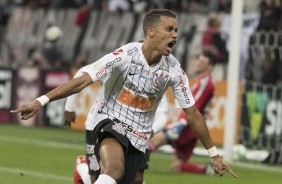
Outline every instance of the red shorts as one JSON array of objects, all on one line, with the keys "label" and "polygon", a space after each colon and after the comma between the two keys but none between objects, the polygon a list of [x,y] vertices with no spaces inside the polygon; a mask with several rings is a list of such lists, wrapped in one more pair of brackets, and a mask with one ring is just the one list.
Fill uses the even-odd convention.
[{"label": "red shorts", "polygon": [[189,126],[185,126],[181,132],[180,135],[177,140],[173,141],[171,144],[175,150],[176,155],[180,158],[186,161],[187,160],[190,158],[193,153],[193,150],[197,144],[197,138],[195,134],[194,134],[192,130]]}]

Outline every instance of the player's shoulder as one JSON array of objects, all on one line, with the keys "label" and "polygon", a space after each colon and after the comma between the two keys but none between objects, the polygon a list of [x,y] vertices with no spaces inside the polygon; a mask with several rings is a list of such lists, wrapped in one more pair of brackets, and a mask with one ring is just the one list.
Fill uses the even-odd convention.
[{"label": "player's shoulder", "polygon": [[166,56],[165,55],[164,60],[166,63],[170,68],[179,69],[180,65],[181,66],[178,60],[171,54],[168,56]]},{"label": "player's shoulder", "polygon": [[116,56],[118,55],[123,54],[129,55],[133,53],[138,52],[138,49],[142,43],[136,42],[131,42],[129,43],[128,43],[118,48],[114,51],[111,53]]}]

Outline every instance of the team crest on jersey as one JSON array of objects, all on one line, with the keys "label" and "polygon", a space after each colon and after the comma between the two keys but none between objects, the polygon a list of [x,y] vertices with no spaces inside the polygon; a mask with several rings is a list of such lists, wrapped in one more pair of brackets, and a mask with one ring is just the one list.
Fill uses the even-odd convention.
[{"label": "team crest on jersey", "polygon": [[126,130],[122,124],[123,123],[115,122],[116,121],[112,122],[115,124],[112,126],[113,130],[114,130],[118,133],[124,135],[126,134]]},{"label": "team crest on jersey", "polygon": [[165,86],[165,85],[167,82],[169,78],[169,73],[167,71],[163,70],[157,70],[154,74],[153,81],[152,79],[152,83],[154,90],[156,90],[161,91]]},{"label": "team crest on jersey", "polygon": [[118,49],[114,51],[113,54],[114,55],[118,55],[122,53],[123,53],[123,49]]}]

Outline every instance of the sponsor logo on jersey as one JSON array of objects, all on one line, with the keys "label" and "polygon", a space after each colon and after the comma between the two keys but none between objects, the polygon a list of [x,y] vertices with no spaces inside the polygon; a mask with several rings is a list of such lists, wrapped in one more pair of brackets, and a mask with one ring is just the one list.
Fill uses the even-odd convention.
[{"label": "sponsor logo on jersey", "polygon": [[86,144],[86,150],[87,154],[94,154],[94,151],[95,145]]},{"label": "sponsor logo on jersey", "polygon": [[113,54],[114,55],[118,55],[122,53],[123,53],[123,49],[118,49],[114,51]]},{"label": "sponsor logo on jersey", "polygon": [[[121,130],[122,128],[122,132],[124,129],[124,134],[121,135],[125,135],[125,133],[129,133],[134,136],[139,137],[145,140],[149,139],[148,138],[146,134],[138,132],[137,130],[133,129],[133,127],[124,122],[120,122],[119,120],[114,120],[114,123],[117,124],[118,124],[118,128]],[[121,126],[124,128],[119,127]],[[113,126],[115,126],[114,124]]]},{"label": "sponsor logo on jersey", "polygon": [[128,50],[127,53],[128,56],[132,56],[134,53],[138,52],[138,50],[135,46],[134,48]]},{"label": "sponsor logo on jersey", "polygon": [[157,94],[155,93],[143,90],[141,91],[138,90],[138,86],[137,88],[133,83],[129,82],[125,82],[125,84],[124,84],[127,89],[132,91],[136,94],[139,95],[154,96]]},{"label": "sponsor logo on jersey", "polygon": [[133,58],[132,63],[139,66],[143,66],[143,63],[137,60],[134,60]]},{"label": "sponsor logo on jersey", "polygon": [[135,94],[131,91],[128,90],[124,88],[120,91],[120,93],[117,99],[121,104],[126,105],[133,108],[140,109],[146,111],[152,110],[155,104],[156,99],[153,95],[152,97],[143,96]]},{"label": "sponsor logo on jersey", "polygon": [[122,135],[125,135],[126,134],[126,130],[122,124],[122,123],[114,121],[113,123],[115,124],[112,126],[112,129],[116,131],[118,133]]},{"label": "sponsor logo on jersey", "polygon": [[167,72],[169,72],[169,68],[165,66],[162,65],[158,67],[158,70],[163,70]]},{"label": "sponsor logo on jersey", "polygon": [[89,162],[90,171],[91,170],[92,170],[96,171],[100,169],[100,168],[99,164],[95,155],[92,155],[92,156],[88,158]]},{"label": "sponsor logo on jersey", "polygon": [[153,79],[154,78],[150,77],[150,73],[148,77],[146,73],[146,76],[140,75],[140,78],[144,78],[143,79],[152,81]]},{"label": "sponsor logo on jersey", "polygon": [[176,63],[172,61],[170,57],[165,57],[165,61],[172,67],[173,67],[177,64]]},{"label": "sponsor logo on jersey", "polygon": [[147,140],[148,139],[146,134],[138,132],[137,130],[133,130],[131,133],[135,136],[142,138],[145,140]]},{"label": "sponsor logo on jersey", "polygon": [[112,61],[108,62],[105,67],[106,67],[106,69],[121,61],[122,60],[121,57],[118,57],[116,58]]},{"label": "sponsor logo on jersey", "polygon": [[98,79],[104,77],[106,73],[106,69],[110,68],[110,67],[119,62],[122,60],[121,57],[118,57],[114,59],[114,60],[107,63],[106,64],[106,65],[99,70],[96,74],[96,76]]},{"label": "sponsor logo on jersey", "polygon": [[182,76],[179,75],[178,78],[180,80],[180,84],[182,88],[181,91],[182,92],[185,99],[186,104],[190,104],[190,100],[187,93],[188,92],[186,86],[185,88],[184,82]]},{"label": "sponsor logo on jersey", "polygon": [[105,67],[101,69],[96,73],[96,76],[98,79],[105,75],[106,71],[106,68]]}]

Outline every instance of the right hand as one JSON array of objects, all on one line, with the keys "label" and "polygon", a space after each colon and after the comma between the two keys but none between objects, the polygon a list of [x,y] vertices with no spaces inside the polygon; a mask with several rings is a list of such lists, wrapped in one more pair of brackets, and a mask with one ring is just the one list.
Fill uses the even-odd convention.
[{"label": "right hand", "polygon": [[74,124],[76,116],[75,112],[66,111],[66,109],[64,113],[65,122],[64,127],[66,128],[70,128],[71,126],[72,121]]},{"label": "right hand", "polygon": [[19,108],[14,110],[9,111],[12,113],[21,113],[21,118],[22,120],[26,120],[34,116],[38,110],[42,107],[39,101],[35,100],[27,104],[25,104]]},{"label": "right hand", "polygon": [[230,166],[228,166],[228,164],[221,159],[221,156],[220,158],[217,154],[217,156],[211,158],[213,166],[214,172],[219,175],[222,176],[223,176],[226,171],[230,173],[233,177],[238,178],[240,177],[232,170]]}]

